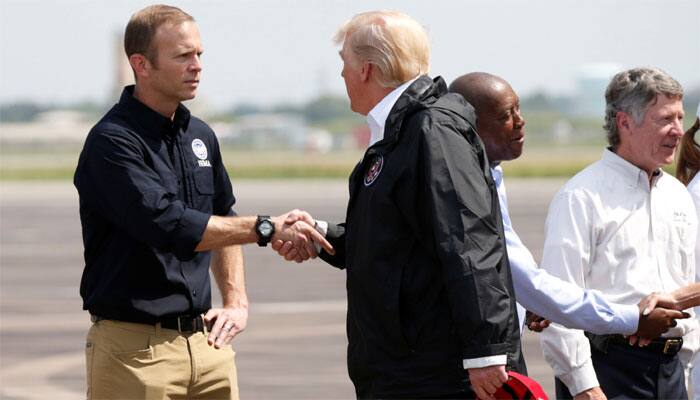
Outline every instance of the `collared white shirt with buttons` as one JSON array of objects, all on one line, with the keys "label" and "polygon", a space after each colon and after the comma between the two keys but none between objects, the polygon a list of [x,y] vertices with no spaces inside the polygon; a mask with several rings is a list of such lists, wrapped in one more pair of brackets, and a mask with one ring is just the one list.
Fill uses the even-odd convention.
[{"label": "collared white shirt with buttons", "polygon": [[384,130],[387,118],[393,107],[403,93],[420,76],[417,76],[412,79],[404,83],[396,88],[386,96],[370,110],[366,118],[371,134],[368,148],[385,137],[384,136]]},{"label": "collared white shirt with buttons", "polygon": [[632,334],[638,330],[639,310],[637,304],[618,304],[607,301],[602,293],[596,290],[584,291],[581,287],[548,274],[544,269],[539,268],[530,252],[525,246],[514,229],[509,214],[507,195],[501,166],[490,168],[498,192],[508,255],[515,293],[518,304],[539,315],[571,328],[585,329],[598,334],[609,334],[613,333]]},{"label": "collared white shirt with buttons", "polygon": [[[695,281],[695,265],[694,250],[696,245],[698,220],[690,195],[680,182],[665,172],[659,170],[650,183],[645,172],[609,150],[605,150],[602,159],[583,170],[568,182],[555,196],[550,205],[546,223],[542,267],[552,274],[586,288],[600,290],[608,300],[624,304],[636,304],[646,295],[652,292],[670,292]],[[566,384],[573,395],[599,385],[590,356],[590,345],[582,330],[567,329],[554,323],[539,335],[545,358],[554,370],[556,376]],[[682,336],[695,329],[697,323],[694,318],[679,321],[665,336]]]}]

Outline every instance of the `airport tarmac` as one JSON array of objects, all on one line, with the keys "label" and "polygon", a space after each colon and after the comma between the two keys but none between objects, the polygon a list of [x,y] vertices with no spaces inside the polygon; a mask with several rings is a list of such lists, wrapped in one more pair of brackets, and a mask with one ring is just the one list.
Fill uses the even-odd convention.
[{"label": "airport tarmac", "polygon": [[[90,323],[88,313],[82,310],[78,287],[83,267],[81,235],[76,191],[69,182],[0,182],[0,395],[1,399],[75,399],[84,397],[84,338]],[[345,360],[345,273],[316,260],[303,264],[287,263],[269,250],[248,245],[245,249],[247,288],[251,304],[248,328],[234,340],[241,399],[354,399],[353,387],[347,376]],[[238,199],[236,210],[241,214],[280,214],[292,208],[306,209],[317,218],[338,221],[343,219],[347,196],[347,182],[339,180],[234,181],[234,192]],[[515,228],[539,261],[541,253],[544,221],[549,200],[564,181],[560,179],[507,180],[511,213]],[[528,331],[523,340],[529,374],[543,384],[548,394],[553,395],[553,374],[543,359],[536,336]]]}]

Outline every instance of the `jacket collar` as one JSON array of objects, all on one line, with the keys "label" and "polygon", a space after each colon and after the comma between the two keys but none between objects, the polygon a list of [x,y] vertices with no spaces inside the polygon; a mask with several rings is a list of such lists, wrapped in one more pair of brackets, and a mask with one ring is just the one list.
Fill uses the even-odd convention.
[{"label": "jacket collar", "polygon": [[371,133],[369,146],[370,146],[384,138],[384,130],[387,119],[394,105],[403,93],[419,76],[416,77],[400,85],[387,95],[378,103],[372,109],[367,116],[367,120]]},{"label": "jacket collar", "polygon": [[384,131],[384,138],[378,143],[389,144],[396,142],[398,138],[401,127],[407,116],[433,102],[447,92],[447,86],[444,80],[440,76],[433,79],[426,75],[422,75],[417,79],[406,89],[393,106],[386,120]]},{"label": "jacket collar", "polygon": [[143,129],[142,134],[159,138],[164,134],[175,132],[180,128],[185,132],[188,127],[191,115],[188,109],[180,103],[175,113],[174,120],[172,121],[145,105],[133,96],[134,85],[129,85],[124,88],[119,101],[119,107],[127,113],[129,117],[139,124]]}]

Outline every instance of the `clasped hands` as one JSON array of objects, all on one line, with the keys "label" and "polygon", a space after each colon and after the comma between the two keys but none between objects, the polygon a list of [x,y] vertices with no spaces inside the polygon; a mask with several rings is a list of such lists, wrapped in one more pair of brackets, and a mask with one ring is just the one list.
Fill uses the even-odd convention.
[{"label": "clasped hands", "polygon": [[[633,334],[628,336],[630,345],[638,345],[642,347],[646,346],[653,340],[677,325],[677,319],[682,319],[689,318],[691,314],[681,311],[684,307],[682,303],[672,294],[651,293],[642,299],[638,304],[640,312],[638,327],[637,331]],[[533,331],[540,332],[548,326],[550,321],[528,311],[526,319],[526,326]]]},{"label": "clasped hands", "polygon": [[334,249],[324,236],[317,231],[315,227],[316,223],[309,213],[296,209],[276,217],[271,218],[275,225],[275,232],[272,237],[271,241],[273,250],[277,251],[279,255],[290,261],[301,262],[317,256],[319,251],[316,246],[317,245],[331,255],[335,254]]}]

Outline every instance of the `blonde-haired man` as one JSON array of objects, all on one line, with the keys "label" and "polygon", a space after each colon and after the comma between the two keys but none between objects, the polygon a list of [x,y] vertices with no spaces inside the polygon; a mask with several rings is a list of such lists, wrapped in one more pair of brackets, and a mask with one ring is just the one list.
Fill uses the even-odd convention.
[{"label": "blonde-haired man", "polygon": [[[352,110],[366,116],[371,132],[370,146],[350,177],[350,197],[345,224],[335,225],[318,222],[337,251],[336,256],[320,253],[328,263],[347,270],[348,317],[348,370],[359,398],[489,398],[507,380],[506,366],[524,372],[513,293],[497,197],[482,144],[474,130],[474,110],[457,94],[449,94],[442,78],[428,78],[429,50],[427,34],[421,25],[403,13],[382,11],[359,14],[341,27],[335,38],[344,64],[342,72]],[[286,253],[282,242],[272,244],[291,259],[295,252]]]}]

